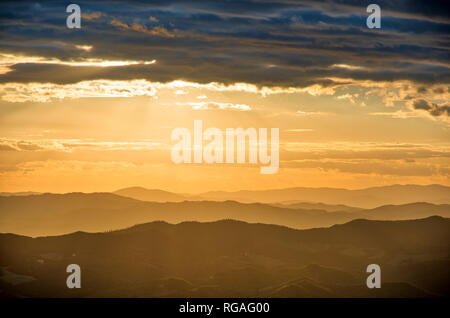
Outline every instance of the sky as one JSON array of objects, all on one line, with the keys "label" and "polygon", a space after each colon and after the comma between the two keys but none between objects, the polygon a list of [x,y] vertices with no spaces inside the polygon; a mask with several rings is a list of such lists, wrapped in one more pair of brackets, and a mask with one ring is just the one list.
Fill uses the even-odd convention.
[{"label": "sky", "polygon": [[[165,1],[141,1],[76,1],[81,9],[81,29],[68,29],[66,23],[68,2],[4,1],[0,2],[0,191],[72,192],[111,191],[130,186],[140,186],[184,193],[196,193],[213,190],[268,189],[300,186],[317,187],[361,188],[393,184],[450,184],[450,21],[447,1],[419,1],[397,0],[376,2],[381,8],[381,29],[367,29],[367,5],[375,1]],[[202,120],[204,128],[279,128],[280,167],[276,174],[262,175],[257,164],[174,164],[171,159],[171,130],[182,127],[193,130],[194,120]]]}]

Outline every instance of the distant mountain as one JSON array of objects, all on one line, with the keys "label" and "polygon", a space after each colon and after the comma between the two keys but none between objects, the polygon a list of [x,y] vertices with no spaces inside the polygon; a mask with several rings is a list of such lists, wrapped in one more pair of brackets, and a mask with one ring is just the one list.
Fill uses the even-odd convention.
[{"label": "distant mountain", "polygon": [[[449,296],[448,255],[450,248],[450,219],[430,217],[425,219],[402,221],[383,221],[355,220],[345,224],[320,229],[296,230],[275,225],[253,224],[230,220],[205,223],[189,222],[173,225],[162,222],[146,223],[122,230],[105,233],[90,233],[78,232],[61,236],[33,238],[9,234],[0,234],[1,267],[0,282],[0,294],[31,297],[267,297],[412,297]],[[379,264],[382,270],[382,289],[369,290],[365,285],[366,268],[369,263]],[[65,285],[67,264],[79,264],[82,270],[82,288],[70,290]],[[429,283],[423,282],[424,269]]]},{"label": "distant mountain", "polygon": [[329,212],[315,209],[313,210],[286,208],[257,203],[244,204],[232,201],[219,202],[201,201],[169,202],[165,203],[141,201],[108,193],[71,193],[67,194],[44,194],[40,195],[0,197],[0,232],[13,233],[32,236],[65,234],[79,230],[93,232],[113,230],[131,226],[136,224],[159,220],[175,223],[186,221],[199,221],[204,222],[215,221],[229,218],[249,222],[256,222],[281,225],[299,229],[330,226],[336,224],[344,223],[357,218],[395,220],[421,218],[436,215],[450,218],[450,205],[436,205],[425,203],[409,204],[405,206],[385,206],[370,210],[363,210],[356,212]]},{"label": "distant mountain", "polygon": [[179,202],[187,200],[185,196],[178,194],[161,190],[155,189],[148,189],[141,187],[130,187],[115,191],[114,194],[135,199],[137,200],[157,202]]},{"label": "distant mountain", "polygon": [[[450,187],[439,185],[392,185],[353,190],[334,188],[311,188],[303,187],[255,191],[244,190],[231,192],[219,191],[206,192],[198,195],[180,194],[157,189],[148,189],[141,187],[131,187],[118,190],[112,193],[122,196],[142,201],[157,202],[209,201],[235,201],[243,203],[269,203],[274,206],[309,210],[321,210],[329,212],[355,212],[362,208],[371,209],[385,205],[400,205],[418,202],[426,202],[436,204],[450,204]],[[23,196],[39,194],[32,192],[20,192],[14,193],[2,192],[0,196]]]},{"label": "distant mountain", "polygon": [[382,205],[391,204],[400,205],[415,202],[427,202],[437,204],[450,204],[450,187],[439,185],[392,185],[390,186],[375,187],[364,189],[354,190],[331,188],[307,188],[303,187],[258,191],[243,191],[229,192],[219,191],[202,193],[200,196],[208,200],[234,200],[240,202],[248,202],[275,203],[294,200],[298,201],[317,202],[321,202],[327,204],[341,204],[358,207],[367,208],[374,208]]},{"label": "distant mountain", "polygon": [[270,205],[281,207],[296,209],[318,210],[322,210],[328,212],[334,212],[338,211],[347,212],[354,212],[361,211],[362,208],[353,207],[339,204],[337,205],[326,204],[322,203],[308,202],[297,201],[286,201],[278,203],[274,203]]},{"label": "distant mountain", "polygon": [[24,196],[33,195],[42,194],[38,192],[25,191],[27,192],[0,192],[0,196]]},{"label": "distant mountain", "polygon": [[450,205],[446,204],[436,205],[424,202],[418,202],[401,205],[387,205],[368,210],[360,211],[357,214],[359,218],[363,218],[377,220],[395,220],[416,219],[423,218],[427,217],[431,215],[440,215],[446,217],[450,217]]}]

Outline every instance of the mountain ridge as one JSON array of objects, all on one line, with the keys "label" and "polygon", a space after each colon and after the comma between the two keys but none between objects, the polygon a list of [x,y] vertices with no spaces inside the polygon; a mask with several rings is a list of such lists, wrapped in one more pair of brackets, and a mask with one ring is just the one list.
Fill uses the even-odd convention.
[{"label": "mountain ridge", "polygon": [[422,218],[433,215],[439,215],[450,218],[450,204],[437,205],[429,203],[418,203],[396,206],[389,205],[367,210],[360,210],[355,212],[337,211],[331,212],[315,209],[296,209],[285,207],[279,207],[262,203],[243,203],[229,200],[225,201],[206,201],[154,202],[142,201],[109,193],[69,193],[67,194],[46,194],[26,196],[16,196],[0,197],[0,232],[8,232],[33,236],[62,234],[78,230],[92,232],[113,230],[131,226],[137,224],[159,220],[175,223],[186,221],[197,221],[204,222],[230,218],[243,221],[282,225],[300,229],[330,226],[334,224],[344,223],[356,218],[396,220]]},{"label": "mountain ridge", "polygon": [[[277,189],[257,190],[222,191],[210,191],[197,194],[182,194],[159,189],[149,189],[137,186],[119,189],[110,193],[132,198],[143,201],[156,202],[209,201],[222,201],[231,200],[246,203],[258,202],[278,205],[284,202],[311,204],[316,204],[319,209],[325,209],[340,210],[326,205],[332,205],[336,206],[343,205],[349,208],[341,207],[341,209],[354,210],[360,208],[368,209],[390,204],[398,205],[421,201],[437,204],[450,204],[450,187],[437,184],[424,185],[404,184],[395,184],[386,186],[380,186],[357,189],[332,188],[328,187],[294,187]],[[0,196],[27,196],[33,192],[8,193],[2,192]]]},{"label": "mountain ridge", "polygon": [[[449,262],[444,253],[449,250],[450,218],[431,217],[425,219],[398,221],[382,221],[358,220],[327,228],[298,230],[276,225],[251,223],[233,220],[224,220],[213,222],[185,222],[178,224],[170,224],[163,222],[152,222],[121,230],[105,233],[72,233],[68,235],[33,238],[4,234],[0,236],[0,249],[2,253],[0,268],[8,268],[0,271],[0,291],[13,296],[80,297],[329,297],[424,297],[449,295],[447,271]],[[379,290],[369,290],[365,285],[367,260],[382,267],[383,287]],[[75,291],[67,289],[65,285],[67,264],[81,264],[83,272],[83,288]],[[9,283],[15,276],[19,278],[25,275],[30,278],[13,285]],[[422,279],[424,273],[428,273],[428,280]],[[402,254],[407,263],[397,258]]]}]

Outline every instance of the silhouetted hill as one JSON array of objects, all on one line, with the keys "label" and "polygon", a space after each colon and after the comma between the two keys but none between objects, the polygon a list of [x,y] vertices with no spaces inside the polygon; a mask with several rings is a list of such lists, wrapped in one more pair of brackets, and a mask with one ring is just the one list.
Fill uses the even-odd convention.
[{"label": "silhouetted hill", "polygon": [[331,188],[307,188],[303,187],[257,191],[243,191],[229,192],[219,191],[202,193],[201,197],[211,200],[233,200],[241,202],[251,202],[274,203],[292,200],[314,202],[321,202],[327,204],[341,204],[358,207],[369,208],[374,208],[381,205],[392,204],[405,204],[419,201],[428,202],[436,204],[446,204],[450,203],[450,187],[439,185],[429,185],[425,186],[417,185],[392,185],[390,186],[375,187],[364,189],[354,190]]},{"label": "silhouetted hill", "polygon": [[[61,236],[32,238],[8,234],[0,235],[0,265],[3,270],[0,280],[0,291],[17,296],[98,297],[129,297],[133,296],[176,297],[258,297],[262,296],[281,297],[404,297],[448,296],[442,285],[443,280],[448,286],[448,252],[450,248],[450,219],[431,217],[425,219],[401,221],[381,221],[355,220],[345,224],[320,229],[298,230],[274,225],[252,224],[231,220],[226,220],[208,223],[186,222],[174,225],[163,222],[155,222],[133,226],[127,229],[105,233],[88,233],[80,232]],[[369,263],[379,264],[382,269],[382,289],[369,291],[365,285],[367,275],[366,268]],[[79,264],[82,270],[82,289],[69,290],[65,285],[67,274],[64,270],[68,264]],[[428,267],[428,279],[437,283],[424,284],[413,277],[423,274],[423,263]],[[394,276],[400,269],[408,271],[400,280]]]},{"label": "silhouetted hill", "polygon": [[90,232],[107,231],[131,226],[135,224],[159,220],[175,223],[186,221],[199,221],[203,222],[214,221],[228,218],[250,222],[256,222],[282,225],[300,229],[329,226],[346,222],[358,218],[394,220],[420,218],[435,215],[450,217],[450,210],[449,205],[434,205],[425,203],[409,204],[405,206],[386,206],[371,210],[363,210],[356,212],[328,212],[321,210],[309,210],[277,207],[265,204],[255,203],[247,204],[230,201],[221,202],[199,201],[170,202],[164,203],[140,201],[108,193],[71,193],[67,194],[47,194],[27,196],[0,197],[0,232],[7,232],[32,236],[47,235],[57,235],[81,230]]},{"label": "silhouetted hill", "polygon": [[115,191],[114,194],[135,199],[144,201],[163,202],[179,202],[187,200],[185,196],[161,190],[155,189],[148,189],[141,187],[130,187]]}]

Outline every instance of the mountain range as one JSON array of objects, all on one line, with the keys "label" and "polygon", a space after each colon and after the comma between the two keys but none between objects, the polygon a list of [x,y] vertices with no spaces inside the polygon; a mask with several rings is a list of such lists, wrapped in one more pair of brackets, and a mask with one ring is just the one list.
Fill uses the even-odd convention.
[{"label": "mountain range", "polygon": [[348,208],[343,211],[329,211],[318,209],[300,209],[292,207],[282,207],[259,203],[242,203],[234,201],[211,201],[153,202],[141,201],[109,193],[71,193],[67,194],[47,194],[24,196],[14,196],[0,197],[0,233],[12,233],[31,236],[56,235],[79,231],[95,232],[113,230],[131,226],[136,224],[160,220],[172,223],[187,221],[209,222],[224,219],[233,219],[242,221],[281,225],[299,229],[329,226],[360,218],[379,220],[398,220],[422,218],[435,215],[450,217],[450,205],[446,204],[437,205],[428,203],[413,203],[397,206],[389,205],[371,209],[358,209],[348,212]]},{"label": "mountain range", "polygon": [[321,203],[331,205],[344,205],[361,208],[374,208],[383,205],[391,204],[396,205],[404,204],[414,202],[427,202],[437,204],[443,204],[450,203],[450,186],[436,185],[393,185],[354,190],[334,188],[314,188],[300,187],[292,188],[254,191],[244,190],[232,192],[220,191],[207,192],[196,195],[178,194],[166,191],[158,190],[151,190],[140,187],[132,187],[118,190],[113,193],[123,196],[145,201],[164,202],[197,201],[201,200],[218,201],[222,201],[231,200],[244,203],[282,203],[288,201],[293,201],[307,203]]},{"label": "mountain range", "polygon": [[[354,220],[344,224],[319,229],[297,230],[276,225],[254,224],[231,220],[225,220],[207,223],[185,222],[175,225],[162,222],[154,222],[133,226],[127,229],[103,233],[76,232],[68,235],[33,238],[11,234],[0,234],[1,259],[0,293],[4,296],[75,297],[286,297],[432,297],[449,295],[449,282],[450,219],[435,216],[419,220],[393,221]],[[379,264],[382,270],[382,289],[369,289],[365,286],[366,268],[369,263]],[[67,274],[65,270],[68,264],[79,264],[82,272],[82,289],[67,289],[65,285]]]},{"label": "mountain range", "polygon": [[[196,195],[172,193],[163,190],[135,187],[122,189],[111,193],[0,193],[0,297],[448,297],[450,283],[450,196],[449,187],[439,186],[394,185],[394,186],[354,190],[319,188],[296,188],[261,191],[211,192]],[[65,286],[67,264],[79,264],[82,269],[82,288],[73,290]],[[382,269],[382,289],[368,289],[365,284],[368,264],[379,264]]]},{"label": "mountain range", "polygon": [[329,204],[342,204],[355,207],[368,208],[374,208],[382,205],[393,204],[397,205],[420,201],[438,204],[449,203],[450,193],[450,187],[439,185],[392,185],[390,186],[372,187],[370,188],[353,190],[334,188],[309,188],[303,187],[257,191],[244,191],[228,192],[220,191],[203,193],[199,196],[209,200],[233,200],[241,202],[253,202],[270,203],[287,201],[292,200],[312,202],[319,202]]}]

